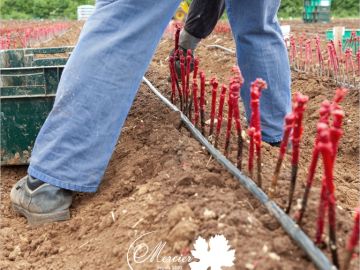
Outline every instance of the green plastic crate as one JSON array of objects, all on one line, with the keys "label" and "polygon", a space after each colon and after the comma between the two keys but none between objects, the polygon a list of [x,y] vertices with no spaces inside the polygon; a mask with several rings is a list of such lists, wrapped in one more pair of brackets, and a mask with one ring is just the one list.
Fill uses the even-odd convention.
[{"label": "green plastic crate", "polygon": [[49,48],[29,49],[7,50],[0,51],[0,96],[1,108],[0,112],[1,120],[1,144],[0,148],[1,158],[1,165],[21,165],[28,164],[32,149],[37,135],[47,116],[52,108],[58,84],[65,64],[73,48],[74,47],[61,47],[59,48]]},{"label": "green plastic crate", "polygon": [[304,0],[304,2],[303,21],[307,23],[320,22],[329,22],[331,18],[331,0]]},{"label": "green plastic crate", "polygon": [[[344,52],[347,48],[351,48],[352,49],[354,54],[356,53],[360,46],[359,42],[356,42],[350,43],[349,40],[351,36],[351,33],[354,32],[356,33],[356,37],[359,37],[360,35],[360,29],[345,29],[345,30],[342,37],[343,50]],[[334,38],[334,36],[333,29],[328,29],[326,32],[326,39],[329,40],[333,40]]]}]

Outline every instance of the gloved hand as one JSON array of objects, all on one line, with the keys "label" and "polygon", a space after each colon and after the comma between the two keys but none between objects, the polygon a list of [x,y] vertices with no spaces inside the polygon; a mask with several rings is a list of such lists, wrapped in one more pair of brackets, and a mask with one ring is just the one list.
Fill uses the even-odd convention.
[{"label": "gloved hand", "polygon": [[[177,54],[175,58],[175,70],[177,74],[178,80],[181,81],[181,76],[180,59],[179,54]],[[194,56],[192,52],[191,54],[191,59],[190,68],[190,72],[192,72],[194,68]],[[185,58],[186,59],[187,53],[187,49],[186,49],[179,45],[179,50],[182,50]],[[174,54],[174,50],[173,48],[169,54],[169,56],[175,55]],[[171,79],[169,76],[168,81],[171,81]],[[185,66],[186,64],[186,60],[185,61]],[[186,66],[185,67],[186,69]]]}]

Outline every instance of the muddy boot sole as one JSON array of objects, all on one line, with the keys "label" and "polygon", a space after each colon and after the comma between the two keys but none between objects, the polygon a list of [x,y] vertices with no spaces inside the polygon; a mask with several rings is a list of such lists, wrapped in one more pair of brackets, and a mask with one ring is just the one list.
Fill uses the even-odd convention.
[{"label": "muddy boot sole", "polygon": [[28,224],[32,226],[36,225],[40,225],[42,224],[68,220],[70,219],[70,213],[69,209],[53,213],[42,214],[32,213],[20,206],[16,204],[12,203],[12,207],[14,211],[21,215],[26,217]]}]

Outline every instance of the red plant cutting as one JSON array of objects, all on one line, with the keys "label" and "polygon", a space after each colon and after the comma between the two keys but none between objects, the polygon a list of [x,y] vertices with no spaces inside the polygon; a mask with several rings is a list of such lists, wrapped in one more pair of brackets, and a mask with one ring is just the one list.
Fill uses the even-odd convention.
[{"label": "red plant cutting", "polygon": [[299,69],[301,65],[302,65],[303,59],[303,43],[304,39],[303,35],[300,35],[298,39],[299,49],[299,64],[300,62]]},{"label": "red plant cutting", "polygon": [[196,79],[197,79],[197,76],[199,64],[199,59],[200,58],[196,57],[194,59],[194,67],[193,78]]},{"label": "red plant cutting", "polygon": [[170,62],[170,71],[172,79],[173,80],[175,81],[175,84],[178,90],[178,92],[180,103],[180,108],[184,107],[183,106],[183,97],[181,89],[179,85],[179,84],[176,71],[175,68],[175,56],[170,56],[169,60]]},{"label": "red plant cutting", "polygon": [[218,82],[216,78],[212,78],[210,82],[210,83],[212,86],[212,96],[211,105],[210,122],[210,127],[209,136],[212,136],[214,128],[215,111],[216,109],[216,99],[218,86]]},{"label": "red plant cutting", "polygon": [[359,49],[356,54],[357,62],[358,70],[358,74],[360,77],[360,49]]},{"label": "red plant cutting", "polygon": [[200,112],[201,131],[202,134],[205,135],[205,75],[203,71],[201,71],[200,74]]},{"label": "red plant cutting", "polygon": [[224,153],[225,151],[225,156],[228,157],[229,152],[230,140],[232,123],[233,113],[233,93],[232,95],[231,87],[229,92],[228,99],[228,112],[227,125],[225,142],[225,146]]},{"label": "red plant cutting", "polygon": [[321,241],[324,223],[324,217],[326,209],[328,209],[329,231],[329,244],[332,257],[334,265],[339,269],[338,255],[337,257],[336,234],[336,210],[335,189],[333,180],[334,158],[333,144],[331,140],[331,133],[329,129],[325,129],[320,135],[318,146],[322,156],[323,160],[324,172],[324,176],[322,185],[321,196],[321,200],[319,208],[319,215],[317,224],[316,237],[316,242],[318,245]]},{"label": "red plant cutting", "polygon": [[215,137],[215,141],[214,145],[217,149],[218,144],[218,140],[220,135],[220,133],[223,117],[223,110],[225,99],[227,89],[225,85],[222,85],[222,87],[219,104],[217,118],[216,133]]},{"label": "red plant cutting", "polygon": [[184,111],[184,102],[186,107],[187,96],[186,83],[186,79],[185,62],[185,58],[183,55],[182,50],[180,50],[180,66],[181,82],[182,88],[183,100],[183,104],[181,104],[181,111]]},{"label": "red plant cutting", "polygon": [[320,136],[321,133],[328,128],[328,125],[320,121],[317,125],[317,136],[315,140],[315,144],[313,149],[311,162],[308,170],[307,183],[306,182],[305,192],[302,201],[301,207],[299,211],[295,214],[295,220],[296,218],[298,224],[301,224],[304,213],[306,209],[307,202],[309,194],[313,181],[319,157],[320,154],[318,145]]},{"label": "red plant cutting", "polygon": [[301,224],[306,209],[308,198],[313,181],[315,173],[317,163],[319,155],[319,151],[318,146],[320,135],[329,125],[329,118],[331,114],[333,115],[332,142],[333,142],[334,160],[336,155],[338,142],[340,138],[335,136],[341,136],[340,131],[343,114],[338,103],[342,101],[348,90],[344,88],[338,88],[333,99],[332,103],[326,100],[322,102],[321,107],[319,112],[320,116],[319,122],[317,125],[317,136],[315,140],[311,163],[308,172],[307,180],[305,190],[302,201],[300,210],[296,215],[297,223]]},{"label": "red plant cutting", "polygon": [[199,109],[197,93],[198,91],[198,87],[196,79],[193,79],[193,92],[192,97],[193,95],[194,111],[194,117],[193,124],[197,127],[198,127],[199,117]]},{"label": "red plant cutting", "polygon": [[339,105],[338,103],[340,103],[344,98],[349,91],[347,88],[337,88],[335,92],[335,95],[332,101],[332,108],[337,109]]},{"label": "red plant cutting", "polygon": [[262,90],[266,89],[267,85],[265,81],[261,79],[256,79],[251,85],[250,93],[251,101],[251,111],[250,128],[254,128],[249,131],[250,138],[249,153],[249,172],[252,177],[252,165],[250,166],[253,162],[253,149],[255,145],[255,149],[257,158],[257,182],[260,188],[262,184],[261,169],[261,142],[262,140],[261,135],[260,112],[260,99]]},{"label": "red plant cutting", "polygon": [[306,40],[305,45],[305,71],[307,71],[312,63],[312,55],[311,40],[307,39],[309,40]]},{"label": "red plant cutting", "polygon": [[231,79],[230,84],[230,92],[232,95],[233,117],[235,121],[235,125],[237,133],[237,142],[238,146],[237,157],[237,167],[240,171],[241,170],[242,166],[242,158],[243,146],[242,131],[240,119],[239,104],[239,100],[240,90],[244,82],[244,79],[241,72],[239,67],[238,66],[234,66],[231,71],[235,74],[234,75]]},{"label": "red plant cutting", "polygon": [[176,25],[175,40],[175,45],[174,52],[178,51],[179,45],[180,30],[181,30],[179,26],[177,25]]},{"label": "red plant cutting", "polygon": [[[327,144],[323,148],[322,156],[324,161],[325,175],[323,178],[321,194],[321,201],[319,207],[318,220],[317,224],[316,237],[316,243],[319,244],[322,242],[322,236],[324,228],[324,218],[327,208],[328,210],[328,214],[330,230],[329,229],[330,237],[330,247],[333,259],[334,264],[338,266],[337,250],[336,245],[336,230],[335,203],[334,186],[333,179],[329,180],[329,174],[325,171],[331,169],[331,175],[332,173],[337,153],[338,145],[339,140],[343,133],[341,128],[344,115],[343,111],[339,109],[335,109],[332,113],[333,117],[333,126],[322,132],[322,135],[325,131],[329,133],[329,138],[324,139],[323,137],[320,137],[319,144],[319,148],[321,152],[321,143],[325,140]],[[330,150],[327,148],[331,147]],[[329,154],[330,156],[330,162],[329,159]]]},{"label": "red plant cutting", "polygon": [[295,117],[293,113],[289,113],[285,118],[284,133],[282,141],[280,147],[279,155],[272,180],[270,191],[270,195],[271,197],[275,194],[276,190],[277,180],[278,182],[278,175],[279,177],[281,167],[287,148],[291,132],[293,130],[293,126]]},{"label": "red plant cutting", "polygon": [[351,48],[347,48],[345,52],[345,69],[346,75],[348,79],[348,81],[350,81],[349,76],[350,70],[351,68],[351,71],[353,79],[353,83],[355,84],[355,68],[352,55],[353,53]]},{"label": "red plant cutting", "polygon": [[249,141],[249,145],[248,164],[248,169],[251,179],[253,176],[253,169],[254,151],[254,139],[255,129],[254,127],[250,127],[248,130]]},{"label": "red plant cutting", "polygon": [[240,171],[242,168],[242,160],[243,144],[241,124],[240,120],[239,103],[239,94],[241,86],[238,82],[234,82],[230,84],[230,91],[233,93],[232,98],[233,113],[233,117],[235,121],[235,125],[237,133],[237,142],[238,146],[237,159],[237,167]]},{"label": "red plant cutting", "polygon": [[175,57],[171,56],[169,58],[169,66],[171,82],[171,91],[172,89],[171,96],[171,101],[174,105],[175,102],[176,94],[176,78],[172,68],[174,64],[174,58]]},{"label": "red plant cutting", "polygon": [[318,36],[315,38],[315,42],[317,58],[319,66],[319,75],[322,76],[323,62],[323,58],[321,50],[320,39]]},{"label": "red plant cutting", "polygon": [[190,91],[189,86],[190,88],[190,76],[192,60],[191,51],[190,49],[187,50],[186,63],[186,86],[185,108],[185,112],[189,117],[188,112]]},{"label": "red plant cutting", "polygon": [[[197,74],[199,65],[199,61],[198,57],[195,57],[194,60],[194,66],[193,77],[193,81],[196,81],[197,79]],[[192,119],[192,109],[193,97],[193,93],[191,90],[190,95],[188,107],[188,115],[189,119]]]},{"label": "red plant cutting", "polygon": [[357,246],[359,242],[360,228],[360,205],[356,210],[355,212],[354,225],[346,246],[346,253],[344,263],[343,270],[348,270],[349,268],[352,255],[354,252],[355,247]]},{"label": "red plant cutting", "polygon": [[302,124],[303,114],[306,107],[306,104],[309,98],[301,93],[296,93],[295,98],[295,103],[293,113],[294,111],[294,125],[292,139],[292,163],[291,178],[291,182],[289,192],[288,205],[286,210],[286,214],[290,212],[292,203],[293,196],[296,184],[299,157],[300,149],[300,142],[303,129]]},{"label": "red plant cutting", "polygon": [[290,38],[290,53],[289,51],[290,58],[290,62],[293,64],[295,64],[295,62],[297,54],[296,49],[295,39],[292,35]]}]

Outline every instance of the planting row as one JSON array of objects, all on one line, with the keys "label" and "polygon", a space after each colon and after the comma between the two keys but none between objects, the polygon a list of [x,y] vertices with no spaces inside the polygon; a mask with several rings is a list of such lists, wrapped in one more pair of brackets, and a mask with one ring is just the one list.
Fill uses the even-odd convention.
[{"label": "planting row", "polygon": [[8,49],[25,48],[33,46],[33,45],[55,37],[55,36],[59,35],[68,30],[71,25],[71,22],[45,22],[47,23],[36,24],[30,25],[32,24],[17,25],[5,27],[0,28],[0,49]]},{"label": "planting row", "polygon": [[346,85],[352,87],[352,88],[357,87],[360,82],[360,36],[356,36],[356,32],[354,30],[351,34],[350,38],[346,39],[344,43],[340,40],[335,44],[334,40],[326,42],[318,36],[309,38],[304,34],[297,36],[291,36],[286,42],[288,47],[290,62],[291,66],[297,70],[305,72],[309,72],[317,74],[321,76],[328,76],[337,82],[335,83]]},{"label": "planting row", "polygon": [[[222,84],[219,91],[219,81],[214,77],[209,80],[211,100],[209,116],[208,120],[205,103],[207,94],[205,73],[199,70],[199,57],[193,58],[191,50],[184,51],[178,46],[180,29],[178,28],[175,34],[175,48],[169,58],[169,66],[171,82],[171,103],[178,105],[180,109],[192,122],[218,149],[223,148],[224,155],[229,158],[229,152],[232,134],[236,134],[237,159],[236,163],[239,170],[243,170],[243,163],[246,163],[247,172],[252,179],[254,175],[254,162],[256,158],[256,181],[259,187],[262,188],[262,163],[261,152],[262,146],[260,104],[262,91],[266,91],[267,85],[263,79],[256,79],[251,85],[250,93],[251,99],[251,116],[246,133],[241,125],[239,106],[239,93],[244,81],[240,70],[237,66],[232,69],[233,75],[228,85]],[[308,198],[319,159],[322,159],[322,187],[319,202],[319,208],[317,222],[315,244],[320,245],[324,243],[323,236],[326,213],[328,217],[329,233],[329,245],[334,265],[339,268],[339,262],[336,241],[336,210],[335,187],[333,174],[339,142],[343,133],[342,128],[344,113],[339,103],[343,100],[348,90],[344,88],[338,88],[331,102],[326,100],[322,103],[319,113],[319,119],[317,127],[317,135],[315,139],[312,159],[309,166],[307,183],[302,201],[301,208],[294,213],[294,218],[300,226],[305,212]],[[301,138],[303,129],[302,125],[304,112],[309,98],[301,93],[296,93],[293,104],[293,111],[284,118],[284,134],[279,149],[279,155],[272,179],[271,188],[267,191],[270,197],[274,196],[280,171],[286,152],[291,152],[291,170],[290,183],[286,213],[291,213],[294,192],[296,187]],[[359,209],[357,209],[354,228],[347,245],[347,255],[342,269],[347,269],[354,249],[359,241]],[[227,112],[226,130],[222,132],[223,112]],[[243,151],[247,145],[248,160],[243,162]],[[224,146],[220,147],[220,135],[224,135]],[[248,144],[244,144],[244,139],[248,137]],[[234,124],[235,132],[231,132]],[[219,101],[217,96],[220,90]]]}]

